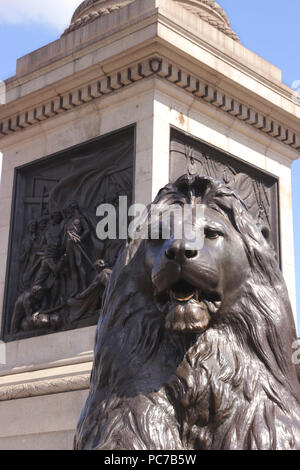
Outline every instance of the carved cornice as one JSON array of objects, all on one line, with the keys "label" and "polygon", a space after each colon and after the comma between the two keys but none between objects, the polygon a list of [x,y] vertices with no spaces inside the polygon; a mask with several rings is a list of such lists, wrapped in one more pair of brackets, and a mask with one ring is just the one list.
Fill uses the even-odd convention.
[{"label": "carved cornice", "polygon": [[186,9],[214,27],[235,41],[240,42],[239,38],[236,33],[232,30],[228,16],[218,3],[213,0],[174,0]]},{"label": "carved cornice", "polygon": [[90,374],[81,374],[83,375],[68,376],[56,378],[49,378],[47,379],[8,385],[0,386],[0,401],[5,401],[52,394],[75,391],[89,389]]},{"label": "carved cornice", "polygon": [[93,0],[85,0],[75,11],[69,26],[62,35],[63,36],[82,27],[92,22],[102,16],[107,15],[133,2],[134,0],[107,1],[103,0],[99,1]]},{"label": "carved cornice", "polygon": [[32,126],[90,102],[101,98],[123,88],[130,86],[136,82],[154,76],[169,82],[191,94],[197,99],[202,100],[242,121],[281,142],[295,149],[300,151],[300,134],[286,127],[284,123],[275,120],[252,107],[227,94],[178,66],[161,57],[153,57],[109,75],[105,75],[100,79],[58,96],[35,107],[27,109],[0,122],[0,138],[22,131]]},{"label": "carved cornice", "polygon": [[[228,17],[225,12],[215,0],[175,0],[176,3],[197,16],[234,40],[240,42],[238,37],[231,27]],[[79,29],[83,26],[92,22],[102,16],[107,15],[115,11],[136,1],[137,0],[86,0],[81,3],[75,11],[69,26],[62,35],[63,36],[71,32]]]}]

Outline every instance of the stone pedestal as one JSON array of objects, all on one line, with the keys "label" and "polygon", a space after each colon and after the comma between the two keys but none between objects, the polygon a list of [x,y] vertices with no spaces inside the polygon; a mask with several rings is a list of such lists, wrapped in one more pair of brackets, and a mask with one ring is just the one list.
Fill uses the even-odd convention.
[{"label": "stone pedestal", "polygon": [[[296,316],[296,310],[291,193],[291,163],[298,158],[300,149],[300,106],[292,101],[292,90],[281,83],[281,71],[248,50],[234,37],[182,5],[190,3],[171,0],[140,0],[128,2],[68,29],[60,39],[18,60],[16,75],[7,80],[7,104],[0,107],[0,149],[3,155],[3,166],[0,190],[0,247],[2,259],[0,270],[0,299],[3,303],[7,265],[12,201],[14,197],[13,185],[15,168],[129,126],[135,126],[134,201],[148,204],[170,178],[170,137],[172,127],[225,153],[230,158],[238,159],[278,179],[279,200],[281,264]],[[6,343],[6,364],[0,365],[0,449],[68,449],[72,447],[73,433],[88,391],[95,327],[91,326]]]}]

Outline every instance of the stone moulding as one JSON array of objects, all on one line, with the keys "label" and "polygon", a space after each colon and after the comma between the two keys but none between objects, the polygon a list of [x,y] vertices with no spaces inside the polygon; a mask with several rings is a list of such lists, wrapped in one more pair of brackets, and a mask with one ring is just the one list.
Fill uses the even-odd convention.
[{"label": "stone moulding", "polygon": [[63,32],[62,37],[69,33],[76,30],[97,19],[101,16],[108,15],[134,1],[135,0],[128,0],[126,3],[126,0],[122,0],[124,1],[117,2],[109,7],[102,7],[93,9],[91,12],[81,16],[81,12],[84,12],[88,7],[92,7],[95,2],[93,1],[88,1],[84,2],[76,9],[71,22],[70,26]]},{"label": "stone moulding", "polygon": [[219,90],[212,85],[204,82],[202,79],[187,72],[178,66],[161,57],[153,57],[121,70],[105,76],[98,80],[56,97],[44,103],[15,115],[0,122],[0,139],[8,135],[15,133],[77,107],[131,85],[140,80],[153,76],[159,77],[170,82],[196,97],[212,105],[281,142],[295,149],[300,151],[300,132],[299,134],[260,112]]},{"label": "stone moulding", "polygon": [[11,385],[0,386],[0,401],[6,401],[25,398],[68,392],[89,389],[90,378],[90,374],[81,374],[83,375],[68,376],[57,378],[40,380]]},{"label": "stone moulding", "polygon": [[[229,19],[225,12],[218,3],[213,0],[195,0],[190,3],[185,1],[180,0],[176,0],[178,3],[188,10],[226,35],[235,41],[240,42],[240,40],[236,33],[231,28]],[[203,6],[208,8],[207,10],[203,9]]]},{"label": "stone moulding", "polygon": [[[214,0],[197,0],[190,3],[180,0],[176,0],[176,3],[211,25],[235,41],[240,42],[239,38],[231,28],[229,20],[223,9]],[[69,33],[77,30],[86,25],[94,21],[100,17],[112,13],[117,10],[134,2],[136,0],[115,0],[113,4],[109,7],[103,6],[103,2],[98,2],[91,0],[86,0],[76,9],[69,26],[62,35],[63,36]],[[87,9],[94,6],[94,8],[85,14],[84,13]],[[207,9],[203,9],[203,5],[207,7]]]}]

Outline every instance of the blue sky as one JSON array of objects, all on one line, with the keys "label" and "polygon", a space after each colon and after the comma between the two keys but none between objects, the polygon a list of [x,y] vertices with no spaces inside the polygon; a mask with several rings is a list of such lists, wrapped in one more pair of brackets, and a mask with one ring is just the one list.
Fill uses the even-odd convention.
[{"label": "blue sky", "polygon": [[[245,46],[281,69],[283,73],[283,82],[291,87],[294,81],[300,80],[299,26],[300,12],[300,0],[286,0],[283,5],[282,0],[218,0],[220,4],[228,14],[233,28]],[[0,0],[0,79],[4,79],[14,74],[16,59],[58,38],[68,24],[73,11],[82,0]],[[293,164],[292,168],[294,224],[296,267],[296,276],[298,299],[298,317],[300,317],[300,247],[298,243],[300,236],[300,160]],[[299,332],[300,330],[300,318],[298,318]]]}]

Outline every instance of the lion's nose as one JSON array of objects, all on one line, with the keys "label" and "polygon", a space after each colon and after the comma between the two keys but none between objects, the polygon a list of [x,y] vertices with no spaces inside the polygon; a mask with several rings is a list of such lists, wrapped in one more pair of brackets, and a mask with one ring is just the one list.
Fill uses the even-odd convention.
[{"label": "lion's nose", "polygon": [[171,260],[173,260],[179,263],[186,261],[186,259],[192,259],[198,256],[198,250],[188,249],[188,248],[184,242],[180,241],[177,241],[170,245],[165,252],[166,257]]}]

